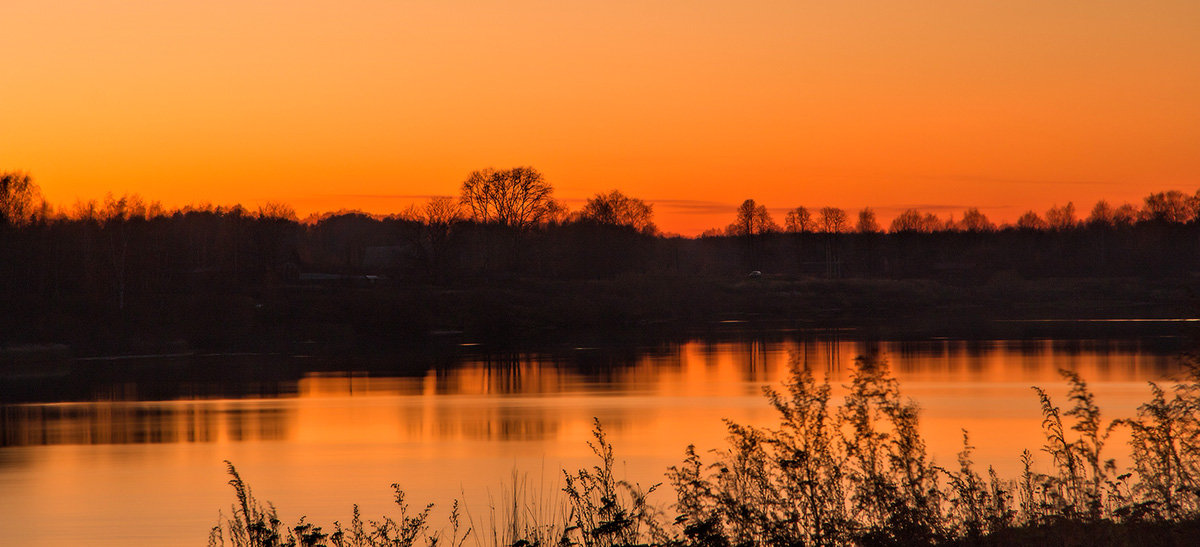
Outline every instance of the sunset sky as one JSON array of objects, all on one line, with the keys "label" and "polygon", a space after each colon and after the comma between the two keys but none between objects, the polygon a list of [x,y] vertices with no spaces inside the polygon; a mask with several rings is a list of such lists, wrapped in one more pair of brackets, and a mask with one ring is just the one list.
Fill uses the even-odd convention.
[{"label": "sunset sky", "polygon": [[5,0],[1,5],[0,170],[29,170],[54,204],[129,192],[173,206],[194,202],[290,203],[301,213],[346,208],[390,213],[431,196],[454,194],[471,169],[530,165],[540,169],[572,208],[594,193],[615,188],[654,203],[660,228],[689,235],[730,222],[737,203],[752,197],[777,213],[795,206],[874,207],[885,220],[908,206],[945,214],[976,205],[1001,222],[1072,200],[1084,212],[1099,198],[1136,202],[1153,190],[1200,188],[1200,3],[1195,0],[1085,1],[544,1],[108,1]]}]

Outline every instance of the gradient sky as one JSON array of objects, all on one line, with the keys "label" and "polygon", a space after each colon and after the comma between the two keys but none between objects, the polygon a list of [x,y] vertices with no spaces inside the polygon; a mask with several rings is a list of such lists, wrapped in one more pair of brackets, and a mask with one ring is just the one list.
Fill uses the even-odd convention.
[{"label": "gradient sky", "polygon": [[739,201],[752,197],[779,214],[796,205],[876,208],[885,219],[910,206],[945,213],[977,205],[998,221],[1072,200],[1085,212],[1099,198],[1137,202],[1150,191],[1200,187],[1200,3],[1195,0],[1085,1],[544,1],[108,1],[5,0],[1,5],[0,168],[30,170],[50,201],[61,204],[127,191],[174,206],[192,202],[290,202],[300,213],[345,208],[396,212],[428,195],[453,194],[471,169],[533,165],[574,208],[588,195],[615,188],[654,203],[660,227],[688,235],[729,222]]}]

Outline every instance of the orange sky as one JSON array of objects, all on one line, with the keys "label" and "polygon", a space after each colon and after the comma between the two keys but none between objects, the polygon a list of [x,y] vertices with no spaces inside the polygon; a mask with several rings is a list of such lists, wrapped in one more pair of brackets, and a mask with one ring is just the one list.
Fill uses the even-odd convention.
[{"label": "orange sky", "polygon": [[977,205],[998,221],[1072,200],[1085,213],[1097,198],[1135,202],[1151,191],[1200,187],[1200,3],[1193,0],[1085,1],[623,1],[467,2],[453,1],[72,1],[6,0],[1,4],[0,169],[28,169],[55,204],[131,191],[168,204],[286,201],[302,212],[356,207],[375,212],[397,211],[426,195],[455,194],[469,170],[535,165],[568,201],[614,188],[655,203],[659,226],[686,235],[729,223],[739,201],[751,197],[779,212],[795,205],[873,206],[885,219],[911,205],[943,213]]}]

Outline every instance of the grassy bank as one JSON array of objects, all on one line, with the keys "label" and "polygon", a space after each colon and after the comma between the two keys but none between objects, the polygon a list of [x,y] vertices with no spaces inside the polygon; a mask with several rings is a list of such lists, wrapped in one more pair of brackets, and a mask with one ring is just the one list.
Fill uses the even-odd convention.
[{"label": "grassy bank", "polygon": [[[962,449],[953,465],[939,465],[929,458],[919,431],[919,413],[881,360],[863,356],[842,401],[833,401],[830,386],[797,365],[782,389],[766,392],[780,419],[773,429],[730,424],[728,446],[705,456],[688,447],[684,460],[666,473],[676,501],[665,502],[666,490],[644,489],[620,480],[613,473],[616,457],[598,422],[594,432],[595,467],[564,472],[564,504],[543,508],[538,500],[514,494],[503,518],[480,522],[465,516],[456,503],[445,526],[429,522],[429,507],[413,511],[395,484],[398,516],[363,521],[356,508],[347,525],[318,526],[303,520],[292,525],[281,522],[272,506],[255,500],[244,480],[229,466],[236,498],[231,513],[212,528],[211,545],[517,545],[615,545],[990,545],[1013,544],[1100,545],[1187,544],[1200,529],[1200,368],[1193,362],[1185,379],[1169,387],[1149,384],[1150,397],[1132,420],[1105,421],[1084,380],[1064,370],[1070,389],[1066,406],[1060,406],[1039,388],[1032,393],[1042,403],[1044,446],[1022,456],[1024,472],[1018,477],[999,477],[990,469],[977,469],[965,430]],[[1132,465],[1121,470],[1107,457],[1110,434],[1120,427],[1129,430]]]}]

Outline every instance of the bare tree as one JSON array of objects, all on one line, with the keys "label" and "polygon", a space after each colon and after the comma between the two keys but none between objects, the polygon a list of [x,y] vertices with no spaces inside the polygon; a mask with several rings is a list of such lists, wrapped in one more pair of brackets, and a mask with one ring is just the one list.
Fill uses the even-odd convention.
[{"label": "bare tree", "polygon": [[876,219],[876,215],[874,211],[868,207],[861,210],[858,215],[858,221],[856,229],[859,233],[877,233],[880,231],[880,227]]},{"label": "bare tree", "polygon": [[977,208],[970,208],[965,211],[962,219],[959,224],[960,228],[964,231],[969,232],[989,232],[995,230],[995,225]]},{"label": "bare tree", "polygon": [[270,201],[262,205],[258,208],[257,215],[259,219],[274,220],[283,220],[297,222],[298,218],[294,209],[290,206],[281,202]]},{"label": "bare tree", "polygon": [[421,220],[430,225],[443,226],[452,224],[461,220],[463,216],[461,204],[453,198],[448,196],[436,196],[431,198],[427,202],[421,215]]},{"label": "bare tree", "polygon": [[551,200],[547,213],[542,221],[548,223],[561,224],[565,223],[572,218],[572,214],[566,202],[562,200]]},{"label": "bare tree", "polygon": [[922,225],[922,218],[920,212],[915,209],[907,209],[891,220],[890,231],[894,233],[913,232],[920,232]]},{"label": "bare tree", "polygon": [[461,202],[468,208],[475,219],[482,222],[493,222],[517,228],[527,228],[549,219],[559,207],[552,197],[552,188],[544,179],[541,173],[530,167],[517,167],[512,169],[498,171],[491,168],[472,172],[462,186]]},{"label": "bare tree", "polygon": [[596,194],[593,198],[589,198],[581,213],[582,218],[601,224],[617,226],[629,226],[640,232],[647,234],[656,234],[657,229],[653,222],[653,213],[652,206],[639,199],[626,196],[616,189],[606,194]]},{"label": "bare tree", "polygon": [[1049,228],[1053,230],[1066,230],[1075,227],[1077,223],[1074,202],[1069,202],[1063,207],[1053,206],[1047,211],[1046,222]]},{"label": "bare tree", "polygon": [[847,213],[840,208],[830,207],[823,207],[819,211],[818,229],[826,235],[823,237],[826,257],[826,276],[831,277],[840,277],[842,269],[840,242],[841,238],[837,235],[848,231]]},{"label": "bare tree", "polygon": [[1132,226],[1137,220],[1140,214],[1136,206],[1130,203],[1124,203],[1113,211],[1113,221],[1115,225],[1124,226]]},{"label": "bare tree", "polygon": [[799,206],[787,212],[785,221],[786,231],[790,233],[804,233],[814,231],[815,226],[808,209],[802,206]]},{"label": "bare tree", "polygon": [[448,273],[447,257],[455,227],[464,218],[461,204],[450,196],[436,196],[429,199],[423,208],[414,212],[413,219],[423,224],[417,234],[417,244],[425,255],[428,272],[435,281],[439,281]]},{"label": "bare tree", "polygon": [[827,233],[839,233],[846,232],[848,228],[847,221],[847,214],[843,209],[832,207],[822,207],[819,212],[819,226],[822,232]]},{"label": "bare tree", "polygon": [[1153,220],[1170,223],[1187,223],[1196,217],[1197,199],[1175,190],[1165,192],[1153,193],[1145,198],[1145,206],[1142,215],[1145,220]]},{"label": "bare tree", "polygon": [[778,225],[774,222],[765,206],[757,204],[753,199],[747,199],[738,207],[736,221],[727,228],[727,235],[744,236],[753,236],[778,231]]},{"label": "bare tree", "polygon": [[37,211],[36,202],[41,194],[29,173],[17,171],[0,172],[0,225],[13,224],[23,224],[29,221]]},{"label": "bare tree", "polygon": [[934,213],[922,213],[916,209],[907,209],[894,218],[890,226],[890,231],[894,233],[933,233],[939,231],[952,229],[955,225],[952,218],[945,223]]},{"label": "bare tree", "polygon": [[1097,226],[1114,226],[1114,208],[1105,200],[1099,200],[1093,208],[1086,222],[1088,225]]},{"label": "bare tree", "polygon": [[1030,210],[1027,211],[1018,218],[1016,225],[1018,229],[1027,230],[1045,230],[1047,227],[1047,223],[1034,211]]},{"label": "bare tree", "polygon": [[941,221],[937,215],[933,213],[925,213],[923,220],[924,225],[927,226],[927,231],[931,233],[947,229],[947,224]]}]

